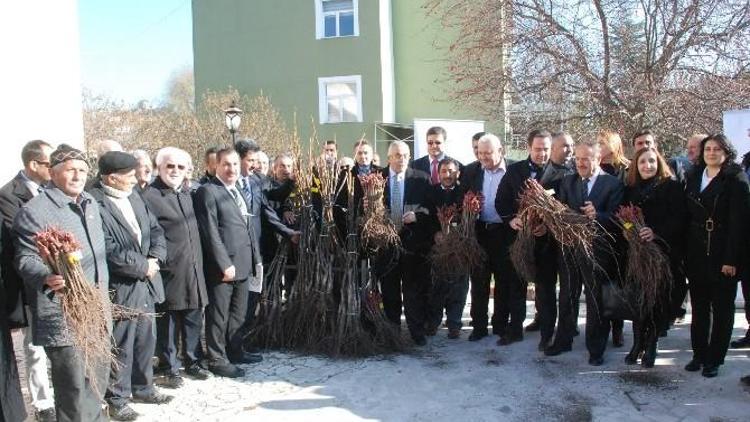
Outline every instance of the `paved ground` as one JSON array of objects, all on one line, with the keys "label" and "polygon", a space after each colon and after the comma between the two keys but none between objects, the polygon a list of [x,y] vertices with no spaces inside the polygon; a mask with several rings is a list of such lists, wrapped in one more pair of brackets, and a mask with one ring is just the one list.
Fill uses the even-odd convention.
[{"label": "paved ground", "polygon": [[[339,360],[274,352],[266,353],[264,363],[245,366],[248,373],[244,379],[234,380],[216,378],[206,381],[187,380],[184,388],[172,392],[177,396],[170,405],[158,406],[137,404],[132,407],[143,414],[142,421],[357,421],[361,420],[400,421],[741,421],[750,421],[750,394],[738,384],[739,377],[750,372],[750,350],[731,350],[718,378],[708,379],[681,369],[690,358],[689,318],[677,326],[660,343],[660,352],[654,369],[646,370],[623,364],[631,340],[628,323],[625,349],[608,348],[604,367],[589,367],[582,336],[577,338],[572,352],[550,358],[537,351],[538,334],[527,335],[526,341],[503,348],[496,346],[494,337],[475,343],[466,341],[468,329],[461,340],[447,340],[444,328],[424,347],[406,355],[358,360]],[[747,327],[743,314],[737,312],[735,336],[743,335]],[[533,311],[533,302],[528,302],[529,311]]]}]

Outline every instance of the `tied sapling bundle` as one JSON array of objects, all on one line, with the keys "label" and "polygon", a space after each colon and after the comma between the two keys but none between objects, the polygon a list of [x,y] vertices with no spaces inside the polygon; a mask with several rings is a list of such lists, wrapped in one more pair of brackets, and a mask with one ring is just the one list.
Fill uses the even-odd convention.
[{"label": "tied sapling bundle", "polygon": [[544,224],[547,231],[559,244],[564,255],[571,252],[580,257],[594,261],[594,240],[599,233],[597,222],[582,214],[575,212],[553,197],[551,192],[547,192],[535,179],[528,179],[525,183],[524,188],[519,198],[519,210],[516,216],[523,221],[528,219],[536,224]]},{"label": "tied sapling bundle", "polygon": [[635,294],[638,308],[642,317],[647,317],[653,314],[655,307],[663,305],[662,301],[669,297],[669,292],[672,286],[672,277],[669,258],[662,248],[657,244],[658,238],[650,241],[642,239],[640,234],[642,229],[647,228],[641,208],[635,205],[627,205],[619,208],[614,217],[615,223],[622,229],[624,237],[627,242],[627,259],[625,273],[625,290]]},{"label": "tied sapling bundle", "polygon": [[361,232],[361,242],[367,252],[374,253],[384,248],[388,248],[400,245],[400,239],[397,231],[393,223],[387,215],[383,201],[386,179],[379,173],[369,173],[371,174],[358,176],[361,185],[363,189],[366,206],[364,210],[364,217]]},{"label": "tied sapling bundle", "polygon": [[61,308],[67,328],[75,347],[81,355],[86,377],[91,381],[95,391],[100,394],[105,386],[96,385],[98,368],[114,363],[108,326],[109,302],[98,288],[87,281],[81,263],[82,255],[80,246],[73,234],[53,227],[36,234],[35,240],[40,256],[52,272],[63,277],[65,281],[64,287],[56,292],[60,297]]},{"label": "tied sapling bundle", "polygon": [[440,233],[436,236],[434,245],[431,252],[431,257],[434,274],[446,274],[450,280],[455,280],[459,277],[470,273],[481,265],[485,258],[485,253],[477,241],[475,231],[475,225],[482,208],[483,199],[482,195],[469,191],[464,195],[464,199],[460,210],[455,204],[438,207],[437,215],[441,228]]}]

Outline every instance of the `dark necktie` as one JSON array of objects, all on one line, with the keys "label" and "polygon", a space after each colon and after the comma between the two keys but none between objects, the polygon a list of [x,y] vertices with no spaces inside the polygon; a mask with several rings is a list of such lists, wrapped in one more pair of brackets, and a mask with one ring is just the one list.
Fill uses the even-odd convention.
[{"label": "dark necktie", "polygon": [[582,178],[581,181],[581,198],[583,202],[587,202],[589,193],[588,189],[588,185],[589,179],[587,178]]},{"label": "dark necktie", "polygon": [[433,160],[431,164],[431,184],[435,185],[439,183],[438,166],[438,160]]}]

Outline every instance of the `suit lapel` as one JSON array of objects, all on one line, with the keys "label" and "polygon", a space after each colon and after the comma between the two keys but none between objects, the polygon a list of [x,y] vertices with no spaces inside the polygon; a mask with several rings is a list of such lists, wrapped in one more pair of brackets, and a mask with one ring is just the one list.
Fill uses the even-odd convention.
[{"label": "suit lapel", "polygon": [[34,197],[33,193],[29,190],[28,186],[19,178],[21,177],[16,177],[14,180],[13,194],[17,197],[24,203],[28,202],[30,200]]}]

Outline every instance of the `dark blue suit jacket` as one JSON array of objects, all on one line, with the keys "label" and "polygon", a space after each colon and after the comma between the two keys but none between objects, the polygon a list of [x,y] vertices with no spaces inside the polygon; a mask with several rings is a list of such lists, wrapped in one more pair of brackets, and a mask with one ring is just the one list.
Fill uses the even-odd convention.
[{"label": "dark blue suit jacket", "polygon": [[559,200],[573,210],[580,213],[580,209],[584,204],[585,201],[591,201],[596,211],[596,221],[603,227],[608,230],[614,230],[616,227],[612,220],[612,217],[622,203],[624,194],[624,186],[620,180],[616,177],[608,174],[601,170],[586,200],[582,196],[582,192],[580,188],[581,178],[577,173],[566,176],[562,179],[560,186]]}]

